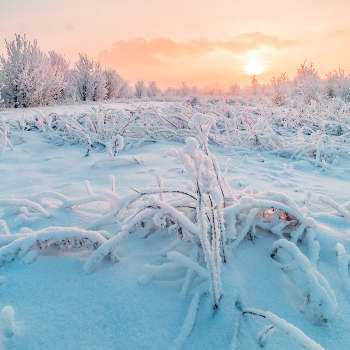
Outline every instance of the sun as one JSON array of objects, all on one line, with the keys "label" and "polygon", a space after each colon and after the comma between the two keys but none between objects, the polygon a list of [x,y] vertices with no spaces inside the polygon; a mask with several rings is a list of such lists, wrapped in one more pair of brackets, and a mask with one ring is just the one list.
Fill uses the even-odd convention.
[{"label": "sun", "polygon": [[254,61],[256,62],[252,62],[244,67],[249,74],[254,75],[259,74],[263,72],[264,68],[263,65],[258,62]]}]

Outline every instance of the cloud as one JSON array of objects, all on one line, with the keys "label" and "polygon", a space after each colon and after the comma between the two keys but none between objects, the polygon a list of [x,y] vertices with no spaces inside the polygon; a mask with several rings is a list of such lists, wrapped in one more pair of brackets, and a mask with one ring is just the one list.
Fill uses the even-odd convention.
[{"label": "cloud", "polygon": [[335,29],[329,30],[329,32],[327,34],[328,37],[332,37],[339,38],[343,37],[348,36],[348,33],[345,31],[339,29],[333,28]]},{"label": "cloud", "polygon": [[120,40],[114,44],[110,50],[105,50],[99,53],[99,58],[104,64],[121,65],[128,65],[132,64],[141,65],[155,65],[170,59],[174,59],[182,57],[194,58],[209,54],[219,50],[223,50],[237,54],[243,54],[249,51],[259,49],[263,47],[280,48],[288,47],[296,45],[301,42],[297,40],[283,40],[275,36],[266,35],[260,32],[250,32],[237,35],[232,39],[211,41],[203,39],[201,40],[191,40],[187,42],[177,42],[168,38],[159,38],[147,39],[143,37],[139,37],[126,40]]},{"label": "cloud", "polygon": [[332,25],[328,24],[322,24],[324,25],[319,25],[312,28],[314,31],[322,34],[327,37],[339,38],[348,36],[350,34],[349,33]]}]

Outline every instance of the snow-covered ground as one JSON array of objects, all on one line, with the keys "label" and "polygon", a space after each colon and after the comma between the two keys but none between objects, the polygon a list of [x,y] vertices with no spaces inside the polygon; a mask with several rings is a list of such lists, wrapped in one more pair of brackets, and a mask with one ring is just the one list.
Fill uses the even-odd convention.
[{"label": "snow-covered ground", "polygon": [[72,105],[45,106],[42,107],[30,108],[4,109],[0,110],[0,115],[3,115],[6,119],[10,118],[14,120],[21,120],[23,113],[29,118],[35,116],[38,111],[48,114],[54,112],[59,114],[67,112],[69,114],[75,113],[79,113],[83,112],[92,107],[95,107],[99,105],[102,105],[107,108],[114,109],[118,109],[133,108],[139,105],[144,105],[161,106],[169,104],[165,102],[152,101],[148,102],[120,102],[104,101],[103,103],[91,102],[79,103]]},{"label": "snow-covered ground", "polygon": [[[10,233],[2,232],[0,254],[0,310],[7,306],[13,307],[14,319],[10,308],[4,309],[0,326],[0,349],[169,349],[181,344],[179,337],[194,316],[194,325],[184,337],[183,349],[260,349],[256,334],[271,323],[274,327],[268,333],[263,346],[267,349],[297,349],[302,338],[299,333],[293,338],[292,326],[286,326],[289,336],[269,318],[258,317],[241,311],[250,309],[268,311],[296,327],[324,349],[347,349],[350,342],[350,285],[347,267],[350,251],[350,206],[335,209],[321,201],[323,194],[342,206],[350,200],[350,157],[342,154],[331,167],[315,165],[308,161],[283,158],[268,150],[250,150],[235,152],[229,147],[208,146],[217,160],[223,174],[229,156],[232,160],[225,177],[237,198],[239,193],[250,186],[248,193],[257,193],[253,190],[283,192],[296,203],[304,215],[317,222],[313,230],[320,245],[319,260],[313,258],[306,238],[288,246],[285,239],[271,258],[271,247],[282,236],[257,228],[254,241],[245,238],[240,244],[228,246],[228,262],[221,265],[222,294],[218,310],[214,310],[210,294],[197,294],[199,302],[198,312],[190,313],[196,302],[195,287],[202,282],[201,277],[194,277],[187,295],[181,293],[187,271],[182,267],[145,286],[140,277],[145,274],[144,265],[160,265],[169,262],[168,256],[158,253],[177,238],[165,228],[143,237],[142,229],[129,234],[117,249],[119,261],[115,263],[106,258],[91,272],[85,273],[83,267],[92,250],[87,250],[50,247],[38,252],[38,257],[19,254],[13,261],[4,255],[7,236],[18,234],[32,234],[25,227],[37,232],[53,226],[88,230],[92,222],[115,209],[112,202],[104,200],[63,209],[61,200],[47,198],[31,203],[40,203],[45,212],[39,212],[24,203],[15,207],[10,199],[28,199],[37,194],[48,191],[58,192],[69,199],[89,197],[84,181],[88,180],[94,194],[103,196],[110,187],[110,175],[115,176],[115,192],[121,196],[149,186],[157,186],[156,172],[160,173],[166,187],[185,188],[191,182],[179,160],[166,154],[169,147],[178,150],[183,147],[183,143],[162,140],[136,148],[122,149],[112,161],[102,144],[94,148],[86,158],[86,145],[61,143],[40,131],[24,131],[24,142],[17,142],[22,132],[11,127],[11,141],[14,151],[7,147],[0,168],[0,220],[4,220]],[[83,112],[87,105],[41,108],[42,113]],[[95,228],[107,239],[118,234],[120,228],[117,224]],[[21,120],[23,111],[6,110],[0,112],[6,119]],[[188,256],[191,252],[183,241],[176,249]],[[112,104],[108,108],[130,108],[128,104]],[[311,191],[309,200],[304,208],[305,191]],[[25,110],[27,116],[35,116],[35,110]],[[309,340],[309,349],[317,349],[316,345]],[[290,253],[279,256],[280,250]],[[200,266],[207,267],[203,259]]]}]

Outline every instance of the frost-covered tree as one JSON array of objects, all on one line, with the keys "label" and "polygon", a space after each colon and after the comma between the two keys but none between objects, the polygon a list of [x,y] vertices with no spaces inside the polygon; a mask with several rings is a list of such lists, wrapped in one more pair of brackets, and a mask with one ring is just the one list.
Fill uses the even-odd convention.
[{"label": "frost-covered tree", "polygon": [[53,51],[47,55],[38,48],[36,40],[32,43],[27,40],[25,36],[16,35],[15,40],[11,41],[6,41],[6,56],[2,55],[0,59],[1,64],[0,68],[1,94],[1,99],[6,107],[32,107],[40,105],[47,105],[63,98],[69,83],[69,63],[59,54]]},{"label": "frost-covered tree", "polygon": [[344,69],[339,68],[336,70],[332,70],[327,73],[325,81],[326,83],[326,93],[329,98],[338,97],[342,98],[346,101],[350,101],[350,74],[347,74]]},{"label": "frost-covered tree", "polygon": [[180,88],[179,87],[179,92],[180,96],[184,96],[186,97],[190,95],[191,93],[191,88],[184,82],[182,82]]},{"label": "frost-covered tree", "polygon": [[49,68],[49,64],[45,55],[38,47],[35,39],[33,44],[28,41],[25,36],[16,35],[15,40],[9,41],[5,41],[6,52],[6,56],[0,56],[0,79],[2,83],[1,93],[1,97],[4,101],[4,106],[17,108],[22,107],[32,107],[40,104],[45,90],[45,74]]},{"label": "frost-covered tree", "polygon": [[191,91],[192,89],[192,94],[197,95],[201,95],[201,91],[199,87],[198,89],[198,87],[194,85],[193,87],[192,85]]},{"label": "frost-covered tree", "polygon": [[145,84],[143,80],[141,78],[140,81],[139,79],[135,85],[135,96],[138,98],[142,98],[146,96],[146,89],[147,89]]},{"label": "frost-covered tree", "polygon": [[79,59],[76,63],[72,74],[74,83],[76,87],[76,91],[78,99],[82,101],[99,101],[103,100],[106,96],[107,91],[106,86],[106,77],[102,70],[99,62],[95,62],[89,59],[86,54],[79,54]]},{"label": "frost-covered tree", "polygon": [[149,81],[148,83],[147,92],[147,96],[151,98],[154,97],[155,97],[161,93],[161,91],[158,87],[156,82],[154,81]]},{"label": "frost-covered tree", "polygon": [[228,92],[231,95],[239,95],[241,91],[241,90],[240,86],[236,83],[235,83],[231,85]]},{"label": "frost-covered tree", "polygon": [[274,77],[270,79],[270,83],[272,91],[272,99],[273,103],[280,105],[284,105],[286,102],[290,94],[290,80],[286,73],[281,73],[278,77]]},{"label": "frost-covered tree", "polygon": [[256,95],[258,91],[258,89],[259,83],[257,78],[257,74],[254,74],[250,76],[252,90],[254,95]]},{"label": "frost-covered tree", "polygon": [[121,88],[119,92],[118,98],[132,98],[134,96],[134,92],[128,81],[127,82],[124,78],[123,81]]},{"label": "frost-covered tree", "polygon": [[119,98],[130,97],[130,88],[129,84],[121,75],[117,74],[115,70],[111,69],[106,69],[103,73],[106,80],[106,91],[107,91],[105,99],[107,100],[111,100]]},{"label": "frost-covered tree", "polygon": [[162,94],[164,96],[170,97],[174,97],[179,95],[179,93],[178,89],[171,87],[169,87],[165,89]]},{"label": "frost-covered tree", "polygon": [[51,77],[52,77],[50,86],[51,94],[54,100],[61,101],[71,99],[74,94],[74,88],[72,84],[71,77],[71,71],[69,67],[69,63],[64,56],[60,54],[55,51],[50,51],[48,53],[51,69]]},{"label": "frost-covered tree", "polygon": [[297,74],[293,81],[294,85],[294,95],[299,98],[302,103],[309,103],[313,100],[318,101],[325,95],[325,86],[324,82],[320,78],[318,72],[315,68],[312,62],[307,66],[306,61],[300,65],[300,66],[297,70]]}]

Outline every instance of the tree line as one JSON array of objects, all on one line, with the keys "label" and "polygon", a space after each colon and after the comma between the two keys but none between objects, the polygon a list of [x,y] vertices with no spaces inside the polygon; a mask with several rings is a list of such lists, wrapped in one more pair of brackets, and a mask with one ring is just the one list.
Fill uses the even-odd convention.
[{"label": "tree line", "polygon": [[329,71],[322,80],[312,63],[306,64],[306,61],[298,67],[295,78],[291,79],[284,73],[271,79],[269,84],[260,84],[257,75],[251,75],[251,84],[242,88],[236,84],[224,84],[212,83],[201,89],[195,86],[190,87],[184,82],[177,88],[169,87],[163,91],[158,87],[156,82],[152,80],[147,84],[141,79],[137,81],[134,87],[122,76],[113,69],[103,69],[100,63],[88,58],[87,54],[79,54],[79,58],[72,69],[64,56],[55,51],[44,52],[39,48],[36,39],[32,43],[23,36],[15,34],[15,40],[5,41],[6,53],[0,56],[0,105],[9,108],[21,108],[50,105],[60,103],[71,103],[85,101],[98,101],[134,98],[177,97],[186,97],[192,95],[211,95],[218,96],[227,95],[252,98],[268,98],[273,104],[285,105],[293,101],[308,103],[333,98],[340,98],[346,101],[350,101],[350,75],[340,68]]},{"label": "tree line", "polygon": [[54,51],[44,52],[39,48],[36,39],[32,43],[24,36],[16,35],[14,40],[5,41],[6,53],[0,56],[0,103],[5,107],[22,108],[48,105],[53,103],[83,101],[94,101],[111,100],[123,98],[129,98],[135,95],[140,98],[157,96],[161,92],[155,81],[149,81],[148,86],[140,79],[135,86],[135,91],[122,76],[112,69],[102,69],[100,63],[88,58],[86,54],[79,54],[79,58],[72,70],[64,56]]}]

